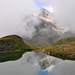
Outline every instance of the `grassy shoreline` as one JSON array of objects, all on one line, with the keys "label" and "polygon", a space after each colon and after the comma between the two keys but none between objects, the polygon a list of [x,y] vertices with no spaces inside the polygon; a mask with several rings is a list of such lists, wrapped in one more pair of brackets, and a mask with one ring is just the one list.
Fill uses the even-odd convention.
[{"label": "grassy shoreline", "polygon": [[34,52],[43,53],[53,56],[63,59],[71,60],[75,60],[75,37],[71,37],[62,39],[58,41],[54,44],[50,46],[42,47],[33,47],[28,44],[24,42],[23,42],[22,38],[16,35],[12,35],[8,36],[5,37],[1,38],[0,39],[0,62],[2,62],[12,60],[16,60],[20,58],[21,58],[22,55],[26,52],[33,51]]}]

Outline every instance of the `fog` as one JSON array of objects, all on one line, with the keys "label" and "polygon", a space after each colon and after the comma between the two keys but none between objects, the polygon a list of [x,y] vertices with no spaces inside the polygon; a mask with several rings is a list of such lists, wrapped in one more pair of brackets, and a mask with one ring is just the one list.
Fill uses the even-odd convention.
[{"label": "fog", "polygon": [[[29,16],[35,13],[38,9],[38,8],[35,3],[35,0],[0,0],[0,37],[2,37],[11,34],[9,35],[13,34],[17,34],[21,36],[25,35],[23,36],[31,38],[34,36],[34,33],[36,30],[34,26],[35,25],[29,25],[29,27],[26,20],[27,16]],[[73,0],[62,0],[64,1],[60,0],[37,0],[43,4],[41,5],[44,5],[48,10],[50,6],[51,8],[51,13],[53,10],[54,14],[53,12],[54,19],[56,23],[56,24],[59,28],[60,26],[62,27],[67,26],[73,31],[74,31],[75,25],[75,20],[74,22],[75,18],[75,8],[74,10],[75,6],[75,1]],[[34,19],[32,20],[36,23],[39,23],[37,19],[35,21],[35,18],[31,17],[33,18],[31,18],[28,20],[32,19]]]},{"label": "fog", "polygon": [[44,1],[44,5],[45,3],[48,8],[51,7],[54,11],[54,18],[56,22],[57,26],[61,26],[62,27],[67,26],[71,29],[69,30],[75,31],[74,27],[75,29],[75,0],[38,0],[43,3]]},{"label": "fog", "polygon": [[[25,16],[27,16],[28,14],[28,16],[34,13],[37,9],[36,4],[35,6],[34,0],[0,0],[0,37],[2,37],[9,34],[11,35],[12,34],[25,35],[29,35],[27,34],[31,35],[35,30],[33,26],[32,26],[30,29],[24,21]],[[26,32],[30,30],[32,32],[28,32],[28,33]]]}]

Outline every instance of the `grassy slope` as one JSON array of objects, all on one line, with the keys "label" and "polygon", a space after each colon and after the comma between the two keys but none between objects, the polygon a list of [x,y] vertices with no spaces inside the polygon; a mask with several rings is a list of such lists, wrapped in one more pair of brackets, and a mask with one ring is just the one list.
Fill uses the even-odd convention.
[{"label": "grassy slope", "polygon": [[[36,49],[38,49],[31,46],[24,42],[23,42],[22,38],[16,35],[11,35],[9,36],[5,36],[7,37],[0,38],[0,45],[3,46],[3,44],[6,45],[10,46],[8,45],[11,44],[12,44],[12,47],[10,48],[3,48],[5,49],[0,48],[0,52],[3,51],[8,51],[6,52],[0,53],[0,62],[11,60],[15,60],[20,58],[23,54],[23,53],[27,51],[31,51]],[[37,48],[40,50],[37,50],[37,51],[47,54],[58,57],[64,59],[68,59],[75,60],[75,37],[71,37],[69,38],[65,38],[58,41],[54,44],[53,45],[40,48]],[[16,52],[16,50],[21,50],[18,52]],[[63,49],[66,49],[64,52]],[[12,52],[9,52],[10,51]]]},{"label": "grassy slope", "polygon": [[[40,51],[46,53],[46,54],[50,54],[57,57],[64,59],[68,59],[75,60],[75,37],[68,37],[70,38],[65,38],[58,41],[54,44],[53,45],[41,48]],[[65,49],[65,50],[64,51],[64,49]],[[43,51],[44,50],[46,51]]]},{"label": "grassy slope", "polygon": [[9,44],[12,44],[12,47],[11,48],[7,48],[3,49],[5,48],[1,49],[0,47],[0,50],[11,50],[24,49],[33,49],[33,47],[32,47],[26,43],[24,42],[23,42],[22,38],[16,35],[11,35],[1,38],[0,39],[0,45],[5,44],[3,45],[8,45],[9,47]]},{"label": "grassy slope", "polygon": [[[24,53],[27,51],[32,51],[34,48],[35,50],[35,48],[31,46],[24,42],[23,42],[22,38],[16,35],[8,35],[10,36],[6,36],[2,38],[0,38],[0,46],[5,46],[7,46],[2,48],[0,47],[0,62],[11,60],[15,60],[20,58],[23,54]],[[9,47],[10,43],[12,46],[13,47]],[[20,51],[15,51],[18,50]],[[7,47],[8,45],[8,49]],[[10,51],[11,51],[11,52],[10,53]]]}]

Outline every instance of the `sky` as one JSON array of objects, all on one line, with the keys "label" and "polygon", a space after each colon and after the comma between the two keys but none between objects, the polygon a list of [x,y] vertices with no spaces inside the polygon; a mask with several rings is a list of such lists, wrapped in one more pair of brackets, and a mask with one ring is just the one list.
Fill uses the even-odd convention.
[{"label": "sky", "polygon": [[35,2],[36,6],[40,9],[41,8],[45,8],[51,12],[54,13],[54,9],[53,9],[51,0],[49,0],[49,5],[47,5],[44,1],[44,3],[39,0],[35,0]]},{"label": "sky", "polygon": [[[34,12],[38,10],[38,8],[45,7],[49,9],[50,11],[55,11],[54,15],[53,13],[54,17],[54,18],[56,22],[57,26],[60,26],[58,27],[63,26],[63,27],[65,26],[69,26],[72,31],[74,32],[75,30],[75,0],[0,0],[0,37],[6,36],[7,35],[16,34],[21,36],[24,35],[27,37],[28,37],[32,38],[34,34],[35,30],[36,32],[34,25],[28,26],[26,21],[25,16],[33,14]],[[36,20],[34,19],[33,19],[34,21]],[[38,19],[37,22],[38,24]],[[50,9],[51,7],[51,10]]]},{"label": "sky", "polygon": [[[28,36],[29,33],[30,36],[28,37],[32,36],[32,34],[35,30],[33,26],[30,28],[28,27],[26,23],[24,23],[24,20],[25,16],[33,14],[37,9],[38,8],[34,2],[34,0],[0,0],[0,37],[7,36],[5,35],[17,34],[21,36],[24,34],[26,36]],[[30,33],[29,31],[30,29],[31,31]],[[27,31],[28,30],[28,33]]]},{"label": "sky", "polygon": [[35,0],[35,3],[38,8],[43,8],[41,7],[46,6],[46,4],[42,3],[37,0]]},{"label": "sky", "polygon": [[38,71],[37,69],[38,75],[49,75],[47,69],[46,71],[39,69]]},{"label": "sky", "polygon": [[[34,25],[28,26],[25,18],[27,16],[34,14],[34,12],[38,10],[38,9],[44,7],[42,6],[46,6],[48,5],[42,2],[39,1],[41,0],[0,0],[0,37],[6,36],[9,35],[16,34],[22,36],[24,35],[26,37],[32,38],[34,34],[35,30],[36,32]],[[36,21],[39,23],[38,20],[35,21],[34,17],[33,19],[35,23]],[[32,19],[31,17],[30,19]]]},{"label": "sky", "polygon": [[34,25],[28,26],[26,20],[25,21],[25,16],[28,16],[32,14],[36,11],[39,9],[37,8],[40,8],[46,5],[46,4],[41,2],[37,0],[0,0],[0,37],[6,36],[9,35],[16,34],[22,36],[24,35],[25,36],[30,38],[33,37],[35,30]]},{"label": "sky", "polygon": [[75,32],[75,0],[38,0],[41,2],[45,3],[48,7],[51,6],[51,7],[54,11],[55,13],[53,15],[57,25],[57,26],[61,27],[59,26],[63,27],[68,26],[69,27],[71,31]]}]

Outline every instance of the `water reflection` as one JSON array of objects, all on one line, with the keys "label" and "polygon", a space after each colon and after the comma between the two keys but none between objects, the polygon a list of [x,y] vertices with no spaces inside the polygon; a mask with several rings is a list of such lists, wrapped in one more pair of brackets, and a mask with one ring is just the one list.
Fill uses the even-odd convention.
[{"label": "water reflection", "polygon": [[[52,57],[50,57],[44,54],[37,53],[31,52],[27,52],[29,53],[25,53],[22,57],[22,58],[16,61],[12,61],[1,63],[0,64],[0,75],[43,75],[41,74],[46,75],[75,75],[75,61],[71,61],[65,60],[65,61]],[[46,69],[42,70],[41,69],[42,66],[41,66],[44,62],[44,65]],[[38,63],[41,62],[41,65]],[[45,62],[46,59],[47,62]]]},{"label": "water reflection", "polygon": [[66,61],[61,61],[55,65],[54,69],[53,70],[54,75],[75,75],[75,61],[64,60]]}]

